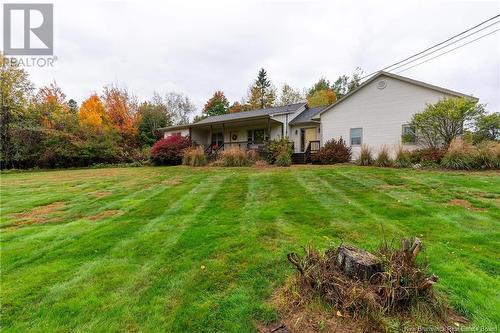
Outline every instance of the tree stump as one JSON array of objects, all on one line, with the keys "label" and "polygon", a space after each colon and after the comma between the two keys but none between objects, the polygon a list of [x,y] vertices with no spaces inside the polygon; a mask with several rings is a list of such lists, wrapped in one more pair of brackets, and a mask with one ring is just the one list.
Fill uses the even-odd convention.
[{"label": "tree stump", "polygon": [[383,271],[383,267],[379,258],[372,254],[364,250],[351,246],[342,245],[337,249],[336,264],[345,275],[352,278],[367,281],[375,274]]}]

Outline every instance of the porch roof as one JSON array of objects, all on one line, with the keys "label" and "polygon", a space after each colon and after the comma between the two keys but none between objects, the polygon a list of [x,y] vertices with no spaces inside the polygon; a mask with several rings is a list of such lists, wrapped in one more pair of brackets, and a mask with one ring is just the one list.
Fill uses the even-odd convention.
[{"label": "porch roof", "polygon": [[215,124],[219,124],[225,122],[233,122],[257,119],[265,119],[278,114],[292,113],[296,111],[300,108],[305,106],[307,104],[305,103],[300,103],[264,109],[260,109],[256,110],[240,112],[208,117],[202,120],[192,124],[174,126],[162,128],[158,129],[163,131],[174,130],[192,127],[202,127],[208,125]]},{"label": "porch roof", "polygon": [[328,107],[328,105],[326,106],[322,106],[310,108],[306,109],[292,120],[290,121],[290,125],[299,124],[310,122],[318,122],[311,119],[322,111]]}]

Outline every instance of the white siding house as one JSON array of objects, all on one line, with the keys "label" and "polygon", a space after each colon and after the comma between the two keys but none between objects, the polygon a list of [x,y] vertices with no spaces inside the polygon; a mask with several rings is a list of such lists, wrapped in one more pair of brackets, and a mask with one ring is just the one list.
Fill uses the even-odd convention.
[{"label": "white siding house", "polygon": [[[351,145],[354,159],[358,156],[362,144],[364,144],[372,148],[375,154],[385,144],[393,153],[402,143],[403,126],[408,124],[415,113],[422,112],[428,104],[435,103],[446,97],[471,97],[451,91],[387,73],[381,73],[364,84],[355,91],[321,112],[318,117],[321,124],[322,142],[335,138],[344,138]],[[403,145],[408,149],[416,148],[416,145]]]},{"label": "white siding house", "polygon": [[[444,98],[455,97],[475,98],[471,96],[397,75],[384,72],[379,72],[332,105],[313,108],[309,108],[306,102],[271,108],[210,117],[193,124],[163,128],[164,136],[177,135],[189,136],[194,143],[203,145],[208,149],[222,149],[234,146],[250,149],[260,148],[266,140],[287,137],[294,143],[295,157],[311,153],[333,138],[337,139],[341,137],[352,147],[353,159],[357,158],[362,145],[370,146],[375,154],[383,146],[387,146],[393,154],[402,143],[402,133],[411,129],[408,125],[413,115],[424,110],[427,104],[435,103]],[[404,144],[406,149],[415,149],[417,144]],[[302,158],[295,158],[296,162]]]}]

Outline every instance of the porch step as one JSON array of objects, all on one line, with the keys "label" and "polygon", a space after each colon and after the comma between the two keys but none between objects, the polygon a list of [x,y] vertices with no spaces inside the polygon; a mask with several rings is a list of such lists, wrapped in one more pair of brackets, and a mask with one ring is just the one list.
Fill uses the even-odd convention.
[{"label": "porch step", "polygon": [[305,154],[303,153],[293,153],[291,157],[292,159],[292,163],[295,164],[305,164],[306,162],[305,158]]}]

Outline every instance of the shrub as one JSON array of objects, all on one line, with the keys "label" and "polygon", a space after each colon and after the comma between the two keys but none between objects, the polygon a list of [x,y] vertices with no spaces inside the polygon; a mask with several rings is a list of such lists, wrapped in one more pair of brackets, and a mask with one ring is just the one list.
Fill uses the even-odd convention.
[{"label": "shrub", "polygon": [[414,114],[411,123],[418,134],[418,139],[429,147],[437,147],[441,144],[449,145],[454,138],[459,137],[463,134],[464,124],[473,123],[484,114],[484,106],[478,103],[478,101],[470,98],[445,98],[434,104],[428,104],[423,112]]},{"label": "shrub", "polygon": [[387,146],[383,145],[380,150],[378,154],[377,158],[375,162],[375,165],[381,167],[389,167],[393,165],[393,162],[389,154],[389,148],[388,150]]},{"label": "shrub", "polygon": [[494,112],[496,113],[481,115],[476,123],[476,130],[473,134],[473,139],[476,144],[483,141],[496,141],[500,140],[500,112]]},{"label": "shrub", "polygon": [[423,148],[425,149],[420,149],[412,151],[410,155],[411,162],[414,164],[431,165],[439,165],[443,157],[446,152],[446,148]]},{"label": "shrub", "polygon": [[183,156],[182,163],[185,165],[196,167],[197,166],[203,166],[207,164],[207,159],[202,146],[197,146],[199,147],[191,147],[186,149]]},{"label": "shrub", "polygon": [[363,145],[361,148],[360,154],[356,162],[357,162],[358,165],[363,166],[368,166],[373,164],[372,150],[371,149],[369,146]]},{"label": "shrub", "polygon": [[293,152],[293,143],[287,137],[283,137],[285,138],[276,139],[268,141],[265,146],[263,152],[266,161],[270,164],[274,164],[279,154],[286,154],[290,156],[290,159]]},{"label": "shrub", "polygon": [[412,153],[407,150],[405,150],[401,147],[399,147],[398,151],[397,151],[395,160],[394,161],[394,166],[400,168],[407,168],[412,166],[411,158],[411,154]]},{"label": "shrub", "polygon": [[474,164],[478,167],[482,169],[500,169],[500,143],[492,141],[485,141],[477,145],[477,150],[476,159]]},{"label": "shrub", "polygon": [[151,158],[155,165],[176,165],[181,164],[184,150],[191,145],[190,141],[188,137],[176,136],[170,136],[156,142],[153,146],[151,150]]},{"label": "shrub", "polygon": [[274,164],[278,166],[285,167],[287,167],[291,165],[292,163],[291,154],[289,154],[286,152],[281,152],[277,157],[275,162]]},{"label": "shrub", "polygon": [[332,139],[326,142],[322,148],[313,156],[313,163],[326,164],[344,163],[350,161],[352,156],[351,147],[347,146],[344,140],[341,138],[338,140]]},{"label": "shrub", "polygon": [[446,153],[441,161],[441,165],[447,168],[454,169],[468,170],[475,167],[476,155],[477,150],[470,144],[465,142],[460,139],[456,138],[452,140],[452,141]]},{"label": "shrub", "polygon": [[231,147],[224,150],[219,156],[219,162],[215,164],[228,167],[236,167],[245,166],[249,165],[249,161],[247,157],[246,151],[238,147]]}]

